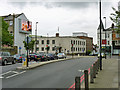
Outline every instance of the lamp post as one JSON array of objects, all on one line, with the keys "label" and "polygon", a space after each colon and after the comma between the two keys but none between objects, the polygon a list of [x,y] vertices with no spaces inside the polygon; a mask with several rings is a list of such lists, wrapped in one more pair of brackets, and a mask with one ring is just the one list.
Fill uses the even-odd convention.
[{"label": "lamp post", "polygon": [[105,18],[105,42],[106,40],[105,47],[105,60],[106,58],[106,42],[107,44],[106,37],[107,39],[106,34],[106,17],[103,17],[104,20]]},{"label": "lamp post", "polygon": [[38,22],[36,22],[36,26],[35,35],[35,53],[37,53],[37,26]]},{"label": "lamp post", "polygon": [[101,50],[101,0],[99,2],[99,8],[100,14],[99,12],[100,16],[100,70],[102,70],[102,63]]}]

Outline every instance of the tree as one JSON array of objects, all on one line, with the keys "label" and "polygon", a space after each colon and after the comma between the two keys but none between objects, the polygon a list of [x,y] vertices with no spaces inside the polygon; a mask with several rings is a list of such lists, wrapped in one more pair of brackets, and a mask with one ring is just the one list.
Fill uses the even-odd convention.
[{"label": "tree", "polygon": [[11,46],[13,45],[13,36],[9,33],[8,28],[9,27],[8,23],[5,22],[3,18],[2,19],[2,45],[6,45]]},{"label": "tree", "polygon": [[[33,53],[34,48],[35,40],[30,40],[32,41],[28,43],[28,49],[32,51]],[[27,43],[24,41],[23,41],[25,49],[27,50]]]},{"label": "tree", "polygon": [[111,17],[110,18],[113,22],[115,24],[115,28],[113,28],[114,26],[112,23],[112,27],[114,31],[115,29],[116,33],[119,33],[120,35],[120,11],[116,10],[113,6],[112,9],[113,9],[115,13],[111,13]]}]

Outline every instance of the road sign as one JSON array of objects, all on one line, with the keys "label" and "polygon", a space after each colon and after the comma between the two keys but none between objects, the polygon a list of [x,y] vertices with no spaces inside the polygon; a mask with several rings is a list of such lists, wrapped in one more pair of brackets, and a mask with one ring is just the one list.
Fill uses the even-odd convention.
[{"label": "road sign", "polygon": [[20,46],[19,49],[22,49]]},{"label": "road sign", "polygon": [[[31,37],[28,37],[28,43],[31,42]],[[26,36],[25,41],[27,44],[27,38]]]}]

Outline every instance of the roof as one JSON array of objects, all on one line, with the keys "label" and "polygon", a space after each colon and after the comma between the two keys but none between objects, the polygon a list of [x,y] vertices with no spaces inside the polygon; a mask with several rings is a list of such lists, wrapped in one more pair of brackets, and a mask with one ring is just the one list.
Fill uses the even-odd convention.
[{"label": "roof", "polygon": [[[13,15],[9,14],[9,15],[2,16],[6,22],[8,20],[13,20]],[[16,18],[23,14],[23,13],[19,14],[15,14],[15,18]]]},{"label": "roof", "polygon": [[[104,26],[102,20],[101,21],[101,30],[102,28],[104,32],[104,29],[105,31]],[[98,28],[97,30],[99,30],[100,28],[100,24]]]}]

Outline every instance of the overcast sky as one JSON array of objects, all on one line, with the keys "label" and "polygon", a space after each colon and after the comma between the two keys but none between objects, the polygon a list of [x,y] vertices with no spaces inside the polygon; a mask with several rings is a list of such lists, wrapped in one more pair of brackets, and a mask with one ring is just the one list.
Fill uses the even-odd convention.
[{"label": "overcast sky", "polygon": [[[91,0],[91,3],[90,0],[63,0],[40,0],[0,0],[0,15],[6,15],[15,13],[16,14],[24,13],[29,20],[32,21],[32,33],[34,36],[36,25],[35,27],[35,22],[39,22],[37,26],[38,30],[38,35],[42,35],[47,36],[47,32],[49,35],[50,36],[55,36],[55,33],[58,32],[58,28],[59,26],[59,30],[60,36],[71,36],[73,32],[84,32],[88,33],[88,36],[93,37],[93,41],[95,45],[97,42],[97,29],[99,25],[99,2],[98,4],[97,0]],[[102,0],[102,17],[106,16],[107,23],[107,27],[110,27],[112,22],[111,21],[109,18],[110,14],[114,12],[112,9],[112,7],[113,7],[117,8],[119,0]],[[104,24],[104,20],[103,18],[103,22]]]}]

